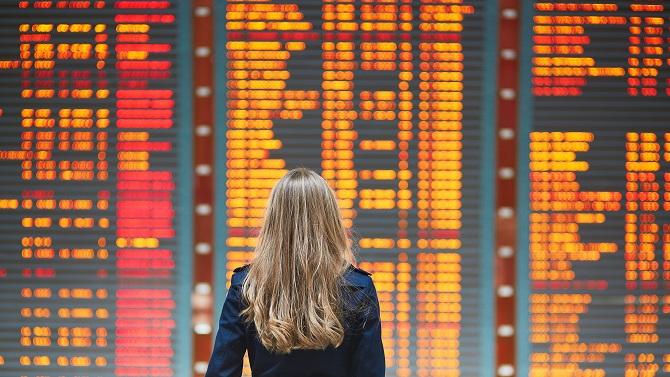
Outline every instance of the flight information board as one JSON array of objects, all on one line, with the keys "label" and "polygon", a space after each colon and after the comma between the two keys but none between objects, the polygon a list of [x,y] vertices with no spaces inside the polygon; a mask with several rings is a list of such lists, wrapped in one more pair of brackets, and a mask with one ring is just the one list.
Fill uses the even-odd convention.
[{"label": "flight information board", "polygon": [[232,269],[250,260],[270,188],[287,170],[301,165],[317,170],[331,185],[337,194],[346,224],[354,236],[361,267],[373,273],[381,304],[388,376],[448,376],[489,374],[493,351],[479,337],[494,339],[490,333],[481,334],[482,319],[490,314],[492,301],[483,303],[481,298],[492,290],[481,281],[491,277],[491,270],[482,275],[482,259],[489,247],[481,228],[492,229],[479,215],[486,203],[481,202],[483,176],[484,156],[490,156],[491,149],[482,147],[486,137],[481,130],[493,130],[485,118],[493,99],[484,93],[487,35],[493,3],[482,1],[410,1],[402,0],[326,1],[228,1],[218,7],[217,18],[226,20],[216,33],[220,45],[217,76],[226,94],[219,97],[218,146],[219,194],[226,193],[219,206],[218,251],[225,250],[225,268],[229,280]]},{"label": "flight information board", "polygon": [[183,122],[184,97],[177,93],[181,60],[191,55],[179,56],[179,12],[191,15],[175,1],[33,1],[2,2],[0,24],[0,232],[0,376],[162,376],[185,375],[190,368],[190,324],[181,306],[189,316],[190,248],[177,250],[188,237],[189,202],[179,201],[183,186],[177,182],[190,180],[190,175],[180,177],[179,168],[190,164],[189,124]]},{"label": "flight information board", "polygon": [[525,98],[528,153],[520,156],[521,164],[527,166],[529,175],[522,178],[529,191],[527,227],[520,227],[519,234],[528,239],[528,259],[519,262],[527,264],[529,282],[528,317],[518,319],[519,324],[529,321],[527,330],[528,353],[521,352],[518,357],[527,364],[529,376],[670,376],[670,166],[670,32],[670,3],[662,1],[529,2],[524,14],[528,71],[531,75]]}]

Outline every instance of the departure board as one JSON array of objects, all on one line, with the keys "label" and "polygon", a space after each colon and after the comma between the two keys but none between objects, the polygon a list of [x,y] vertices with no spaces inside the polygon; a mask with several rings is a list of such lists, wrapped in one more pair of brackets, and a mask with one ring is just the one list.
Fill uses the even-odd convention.
[{"label": "departure board", "polygon": [[[481,264],[486,246],[482,227],[492,228],[480,217],[481,201],[483,175],[483,158],[492,152],[484,144],[488,104],[494,101],[482,89],[488,61],[484,55],[491,12],[495,15],[495,4],[486,1],[380,0],[349,1],[313,0],[296,2],[268,1],[227,1],[216,12],[225,23],[216,33],[221,51],[217,60],[219,87],[226,90],[218,99],[219,194],[226,194],[219,211],[218,252],[229,281],[232,269],[250,260],[267,199],[273,184],[289,169],[303,165],[319,172],[336,192],[346,224],[353,236],[361,268],[371,271],[380,298],[388,376],[434,376],[487,375],[494,350],[483,341],[480,319],[491,314],[491,302],[481,302],[492,287],[484,287]],[[225,286],[221,276],[217,287]]]},{"label": "departure board", "polygon": [[528,279],[527,318],[519,318],[519,324],[528,321],[527,338],[519,338],[520,342],[528,343],[528,353],[520,353],[530,376],[670,376],[670,168],[670,3],[662,1],[532,2],[528,4],[524,15],[528,72],[525,102],[528,152],[518,157],[527,168],[528,197],[521,200],[528,210],[527,226],[518,230],[528,238],[528,258],[519,262],[527,264],[528,275],[518,279]]},{"label": "departure board", "polygon": [[183,376],[190,368],[190,323],[182,308],[189,314],[190,248],[178,249],[189,236],[190,203],[179,201],[184,183],[191,177],[178,172],[190,164],[189,125],[183,122],[184,101],[190,96],[177,93],[181,61],[178,14],[186,9],[176,1],[3,1],[0,7],[0,228],[0,376]]}]

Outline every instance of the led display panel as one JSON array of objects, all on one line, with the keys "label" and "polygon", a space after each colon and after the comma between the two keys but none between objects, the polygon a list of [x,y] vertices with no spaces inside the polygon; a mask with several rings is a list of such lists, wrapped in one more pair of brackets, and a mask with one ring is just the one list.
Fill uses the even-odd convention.
[{"label": "led display panel", "polygon": [[349,1],[225,1],[217,14],[223,24],[216,35],[223,50],[217,60],[218,74],[225,92],[218,99],[220,111],[217,122],[220,184],[217,193],[224,194],[218,233],[220,249],[225,249],[225,268],[228,272],[250,260],[270,188],[288,169],[300,166],[316,169],[336,191],[345,221],[354,238],[361,268],[371,271],[380,297],[388,376],[442,376],[479,375],[493,355],[481,339],[480,321],[490,312],[492,302],[481,302],[491,287],[482,285],[481,253],[488,235],[482,236],[482,198],[484,173],[491,165],[482,162],[492,149],[483,147],[486,112],[484,81],[486,73],[487,14],[497,6],[488,1],[378,0]]},{"label": "led display panel", "polygon": [[192,57],[177,52],[181,48],[179,12],[188,14],[176,1],[4,1],[0,9],[0,237],[0,376],[184,376],[190,369],[190,331],[189,315],[190,249],[182,246],[189,236],[190,203],[179,200],[190,173],[185,176],[177,168],[190,165],[188,126],[180,117],[186,100],[177,91],[181,61]]},{"label": "led display panel", "polygon": [[595,2],[529,1],[524,16],[528,71],[521,72],[528,84],[523,106],[527,106],[527,151],[520,158],[529,175],[523,175],[528,192],[522,203],[528,210],[527,225],[518,230],[528,240],[528,258],[519,262],[527,265],[528,276],[520,275],[528,288],[527,305],[528,317],[517,319],[522,326],[527,322],[527,337],[518,340],[528,344],[528,353],[520,353],[530,376],[662,376],[670,374],[670,163],[670,45],[669,41],[670,3],[662,1],[600,1]]}]

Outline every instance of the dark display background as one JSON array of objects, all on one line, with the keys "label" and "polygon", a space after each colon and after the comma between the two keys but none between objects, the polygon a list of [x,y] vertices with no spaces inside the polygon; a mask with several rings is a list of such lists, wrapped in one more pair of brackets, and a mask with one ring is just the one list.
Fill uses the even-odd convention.
[{"label": "dark display background", "polygon": [[0,216],[0,376],[158,376],[187,375],[190,370],[190,188],[190,56],[189,2],[151,1],[4,1],[0,6]]}]

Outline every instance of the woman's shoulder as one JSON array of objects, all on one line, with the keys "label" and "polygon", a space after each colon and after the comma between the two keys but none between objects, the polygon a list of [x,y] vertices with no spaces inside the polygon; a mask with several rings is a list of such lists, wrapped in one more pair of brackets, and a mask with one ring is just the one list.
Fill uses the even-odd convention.
[{"label": "woman's shoulder", "polygon": [[[372,278],[372,273],[350,264],[344,274],[344,279],[347,284],[362,287],[368,287],[373,285]],[[231,285],[241,285],[249,271],[250,264],[245,264],[234,269],[231,281]]]},{"label": "woman's shoulder", "polygon": [[250,264],[247,264],[240,266],[234,269],[233,271],[236,272],[241,272],[248,271]]},{"label": "woman's shoulder", "polygon": [[372,274],[367,271],[350,264],[344,274],[344,279],[347,284],[362,287],[367,287],[372,285]]},{"label": "woman's shoulder", "polygon": [[238,267],[233,270],[233,274],[231,280],[231,285],[242,285],[245,278],[249,270],[249,264],[248,264]]},{"label": "woman's shoulder", "polygon": [[345,321],[350,332],[355,333],[360,332],[367,319],[378,316],[379,310],[379,305],[375,288],[371,277],[371,273],[355,266],[350,265],[347,269],[344,275],[344,279],[343,300],[345,316]]}]

